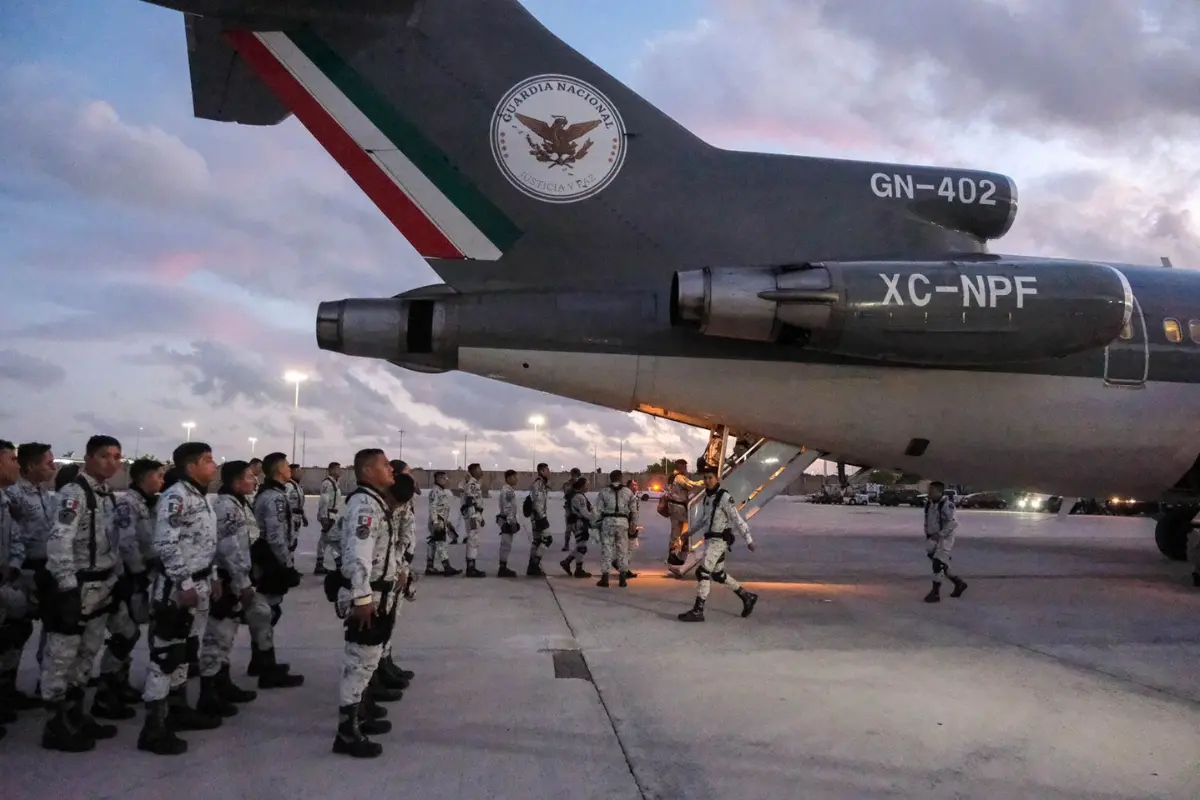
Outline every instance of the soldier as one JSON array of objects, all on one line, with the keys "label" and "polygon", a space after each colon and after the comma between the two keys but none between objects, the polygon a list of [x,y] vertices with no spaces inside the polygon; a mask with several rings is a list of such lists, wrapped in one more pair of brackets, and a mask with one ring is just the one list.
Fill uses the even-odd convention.
[{"label": "soldier", "polygon": [[544,577],[545,574],[540,565],[546,549],[553,543],[553,535],[548,533],[550,526],[548,515],[548,488],[551,471],[547,464],[541,462],[537,467],[537,475],[531,487],[528,497],[531,514],[531,553],[526,575],[532,577]]},{"label": "soldier", "polygon": [[967,588],[967,583],[949,572],[949,565],[957,527],[954,502],[945,494],[945,484],[939,481],[934,481],[930,485],[924,508],[924,527],[926,539],[926,553],[932,564],[933,575],[931,591],[924,598],[926,603],[940,602],[940,590],[944,575],[955,585],[950,597],[959,598]]},{"label": "soldier", "polygon": [[328,571],[324,563],[328,540],[342,509],[343,498],[339,483],[342,476],[342,468],[339,462],[330,462],[321,487],[318,509],[318,521],[321,530],[317,547],[317,561],[313,575],[325,575]]},{"label": "soldier", "polygon": [[[294,507],[287,488],[291,481],[291,470],[284,453],[276,452],[264,457],[263,466],[265,479],[254,501],[254,515],[260,535],[251,545],[252,577],[256,587],[271,608],[271,622],[274,627],[282,615],[282,601],[288,591],[300,584],[300,574],[294,567]],[[271,688],[263,684],[262,677],[269,672],[288,673],[291,665],[277,662],[275,650],[261,651],[252,643],[252,653],[246,674],[260,677],[260,688]]]},{"label": "soldier", "polygon": [[476,568],[476,561],[478,557],[480,532],[484,525],[481,482],[482,472],[480,464],[474,462],[468,466],[468,478],[464,484],[461,508],[460,510],[467,528],[466,539],[466,565],[465,578],[486,578],[486,573]]},{"label": "soldier", "polygon": [[570,519],[572,515],[570,508],[570,499],[574,482],[581,476],[581,470],[577,467],[571,469],[569,478],[562,484],[562,491],[564,496],[564,500],[563,504],[565,525],[563,552],[569,552],[571,548],[573,529]]},{"label": "soldier", "polygon": [[687,530],[689,501],[692,489],[704,486],[704,481],[691,480],[688,476],[686,459],[678,459],[675,463],[675,473],[663,496],[671,526],[669,552],[667,563],[674,566],[684,565],[686,553],[690,548],[689,535]]},{"label": "soldier", "polygon": [[151,459],[139,459],[131,465],[129,475],[131,488],[116,499],[115,545],[120,556],[121,572],[114,599],[115,604],[107,620],[109,636],[101,661],[98,685],[91,713],[100,718],[121,720],[131,718],[136,713],[128,704],[138,702],[142,695],[128,683],[133,650],[141,635],[140,626],[149,622],[149,585],[151,574],[146,567],[153,562],[153,510],[163,486],[165,469],[161,463]]},{"label": "soldier", "polygon": [[292,511],[291,520],[291,536],[289,546],[290,550],[293,554],[298,546],[300,530],[309,524],[305,510],[305,493],[299,481],[301,473],[301,468],[299,464],[289,464],[290,476],[286,483],[285,487]]},{"label": "soldier", "polygon": [[[501,490],[499,498],[499,513],[495,519],[500,527],[501,544],[499,550],[499,568],[497,576],[502,578],[517,577],[517,573],[508,567],[507,562],[512,549],[513,537],[521,528],[518,514],[515,485],[517,481],[517,474],[515,470],[505,470],[504,477],[505,485]],[[530,564],[532,568],[533,559],[531,554]],[[531,490],[530,497],[534,496]]]},{"label": "soldier", "polygon": [[[640,521],[640,507],[639,486],[636,480],[632,478],[626,483],[632,495],[632,519]],[[632,559],[632,551],[640,549],[640,535],[644,530],[644,525],[634,524],[630,527],[629,538],[630,559]],[[638,573],[632,571],[631,567],[627,566],[626,577],[630,579],[638,577]],[[615,559],[612,564],[614,570],[618,570],[618,565]]]},{"label": "soldier", "polygon": [[[580,476],[571,487],[570,512],[568,516],[568,524],[572,529],[576,544],[574,552],[559,564],[569,574],[576,578],[589,578],[593,575],[583,569],[584,556],[587,552],[592,527],[598,519],[586,494],[588,487],[587,478]],[[574,561],[574,573],[570,568]]]},{"label": "soldier", "polygon": [[[396,480],[389,496],[389,502],[407,506],[408,514],[399,518],[403,525],[397,528],[405,544],[404,574],[408,587],[412,587],[415,577],[412,572],[411,564],[415,556],[415,497],[422,493],[417,485],[410,466],[402,460],[392,460],[391,463]],[[410,670],[403,669],[392,658],[392,641],[389,637],[382,654],[380,668],[390,684],[405,690],[415,673]],[[405,599],[412,600],[409,588],[405,588],[397,602],[397,614]],[[394,499],[401,496],[408,497],[407,501]],[[400,476],[408,476],[406,480]]]},{"label": "soldier", "polygon": [[15,682],[24,643],[29,639],[32,632],[32,621],[29,616],[28,593],[22,584],[23,577],[20,568],[11,564],[10,557],[15,528],[10,508],[11,502],[6,489],[14,485],[20,474],[16,447],[8,440],[0,440],[0,679],[3,683],[0,687],[0,738],[4,737],[3,723],[16,721],[16,712],[31,707],[32,703],[14,702],[14,697],[26,698],[16,692]]},{"label": "soldier", "polygon": [[100,723],[84,711],[84,697],[92,666],[102,646],[119,557],[110,534],[115,518],[115,500],[106,482],[120,469],[121,445],[113,436],[92,436],[87,443],[84,468],[74,482],[65,486],[56,498],[56,517],[46,541],[46,567],[39,590],[43,624],[48,631],[40,682],[43,703],[53,711],[43,731],[42,747],[67,752],[81,752],[93,749],[97,740],[115,737],[117,727]]},{"label": "soldier", "polygon": [[628,486],[624,485],[622,472],[618,469],[610,473],[610,485],[599,491],[596,504],[600,525],[600,536],[602,548],[602,571],[597,586],[609,587],[609,569],[615,562],[618,571],[619,587],[627,587],[629,547],[629,533],[637,523],[634,495]]},{"label": "soldier", "polygon": [[[22,571],[21,580],[16,584],[25,591],[27,615],[30,622],[40,616],[37,586],[46,583],[46,542],[54,521],[55,503],[53,492],[43,487],[55,477],[56,467],[50,445],[35,442],[22,444],[17,448],[17,459],[21,474],[15,484],[7,489],[13,521],[13,539],[10,550],[9,563]],[[6,671],[0,684],[0,694],[9,694],[16,709],[28,709],[40,704],[37,699],[15,691],[15,686],[8,688]],[[36,652],[38,663],[42,661],[47,635],[46,629],[43,624]],[[19,660],[26,643],[22,641],[19,645],[13,644],[19,650],[14,657]],[[10,674],[15,682],[15,666]]]},{"label": "soldier", "polygon": [[340,589],[337,603],[338,615],[345,619],[345,651],[339,695],[339,723],[332,748],[333,752],[363,758],[381,755],[382,746],[366,738],[371,732],[386,733],[392,726],[383,719],[369,719],[362,711],[363,696],[378,667],[384,644],[391,634],[392,610],[389,606],[403,559],[402,546],[384,493],[395,483],[393,470],[381,449],[365,449],[355,454],[354,469],[358,488],[348,497],[342,529],[343,576],[350,586]]},{"label": "soldier", "polygon": [[732,495],[720,486],[717,468],[706,464],[700,470],[706,490],[699,520],[695,534],[704,538],[704,552],[696,572],[698,584],[696,600],[692,609],[678,615],[678,619],[687,622],[703,622],[705,603],[710,591],[712,580],[725,585],[736,593],[743,603],[742,618],[751,616],[759,595],[748,591],[725,571],[726,556],[735,541],[734,531],[743,538],[752,553],[755,549],[749,526],[739,513]]},{"label": "soldier", "polygon": [[250,460],[250,471],[254,479],[254,489],[247,498],[252,505],[262,484],[263,478],[263,464],[262,459],[255,457]]},{"label": "soldier", "polygon": [[[428,520],[428,527],[426,575],[443,575],[451,578],[462,571],[452,567],[448,557],[447,536],[454,529],[450,519],[452,494],[448,488],[448,476],[444,471],[434,472],[434,486],[429,497]],[[440,571],[435,568],[439,564],[443,567]]]}]

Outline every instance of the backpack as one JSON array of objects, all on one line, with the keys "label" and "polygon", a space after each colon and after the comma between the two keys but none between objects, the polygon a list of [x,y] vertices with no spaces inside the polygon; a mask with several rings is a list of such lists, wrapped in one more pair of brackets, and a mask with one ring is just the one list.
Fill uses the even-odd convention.
[{"label": "backpack", "polygon": [[670,516],[669,503],[665,492],[659,499],[656,508],[658,515],[667,519]]},{"label": "backpack", "polygon": [[531,495],[527,495],[523,502],[522,509],[522,513],[524,517],[528,518],[532,517],[534,509],[532,497]]}]

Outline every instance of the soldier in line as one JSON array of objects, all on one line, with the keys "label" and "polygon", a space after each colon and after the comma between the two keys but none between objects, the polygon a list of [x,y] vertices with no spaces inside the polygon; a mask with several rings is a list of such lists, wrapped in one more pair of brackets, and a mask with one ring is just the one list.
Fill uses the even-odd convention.
[{"label": "soldier in line", "polygon": [[255,457],[249,461],[251,475],[254,477],[254,489],[247,498],[253,506],[253,504],[264,479],[262,459]]},{"label": "soldier in line", "polygon": [[0,439],[0,682],[0,739],[5,735],[4,723],[17,721],[17,710],[24,710],[11,700],[16,692],[15,681],[23,646],[32,633],[32,621],[28,615],[27,593],[21,585],[22,577],[20,569],[9,562],[14,532],[14,526],[10,508],[11,501],[6,490],[15,483],[20,475],[16,449],[12,442]]},{"label": "soldier in line", "polygon": [[[428,519],[427,557],[425,575],[442,575],[449,577],[460,574],[461,570],[452,567],[448,557],[447,537],[454,529],[450,518],[452,495],[448,487],[448,476],[444,471],[437,471],[433,475],[434,485],[429,498]],[[435,567],[440,564],[441,571]]]},{"label": "soldier in line", "polygon": [[[636,480],[632,478],[626,483],[632,494],[632,519],[640,522],[640,507],[639,486]],[[628,538],[630,554],[629,558],[632,559],[632,552],[640,548],[640,535],[644,530],[644,526],[635,523],[631,525]],[[627,565],[626,572],[626,577],[630,579],[638,577],[638,573],[632,571],[631,567]],[[619,567],[615,559],[612,564],[614,570],[619,571]]]},{"label": "soldier in line", "polygon": [[116,500],[115,545],[120,556],[121,572],[113,607],[107,620],[108,640],[101,658],[98,685],[92,709],[93,715],[100,718],[120,720],[132,718],[136,712],[127,704],[138,703],[142,693],[130,685],[129,678],[133,650],[141,636],[140,626],[149,622],[149,586],[152,575],[147,566],[154,564],[153,550],[154,508],[163,486],[165,468],[161,463],[150,459],[139,459],[130,466],[130,488]]},{"label": "soldier in line", "polygon": [[940,590],[944,575],[955,585],[950,597],[959,598],[967,588],[967,583],[949,572],[949,565],[957,527],[954,502],[944,494],[945,488],[944,483],[935,480],[930,485],[924,509],[924,527],[926,538],[926,553],[931,562],[933,571],[932,589],[924,598],[926,603],[940,602]]},{"label": "soldier in line", "polygon": [[339,462],[331,462],[321,486],[318,508],[318,520],[320,531],[317,547],[317,560],[313,575],[324,575],[328,572],[324,562],[328,541],[331,537],[331,533],[342,510],[343,498],[339,483],[342,476],[342,468]]},{"label": "soldier in line", "polygon": [[292,508],[291,523],[292,527],[289,548],[294,554],[299,542],[299,533],[301,529],[308,526],[308,522],[305,509],[305,493],[298,479],[301,468],[299,464],[289,464],[289,477],[284,485]]},{"label": "soldier in line", "polygon": [[629,548],[629,533],[636,524],[635,498],[629,487],[623,484],[623,475],[620,469],[610,472],[610,485],[599,491],[596,506],[599,519],[602,550],[601,562],[602,570],[597,586],[609,587],[609,567],[616,563],[620,588],[627,588]]},{"label": "soldier in line", "polygon": [[382,449],[364,449],[355,455],[354,470],[358,488],[348,497],[342,529],[343,576],[349,583],[338,591],[337,614],[345,620],[345,645],[341,684],[339,688],[339,722],[332,748],[333,752],[369,759],[381,754],[383,746],[367,738],[369,734],[385,733],[392,728],[386,720],[370,718],[363,713],[363,696],[378,667],[384,644],[390,636],[391,610],[387,605],[393,596],[402,560],[401,544],[384,494],[395,482],[393,471]]},{"label": "soldier in line", "polygon": [[[560,562],[560,566],[570,575],[576,578],[591,578],[592,574],[584,570],[583,563],[587,550],[592,528],[598,518],[595,513],[591,504],[586,495],[588,484],[587,478],[580,476],[571,487],[570,512],[567,523],[572,529],[576,544],[574,552]],[[574,561],[574,573],[570,568]]]},{"label": "soldier in line", "polygon": [[467,529],[465,550],[466,565],[465,578],[485,578],[487,574],[476,567],[479,550],[479,537],[484,525],[481,484],[482,470],[480,464],[474,462],[468,466],[468,477],[463,487],[461,510]]},{"label": "soldier in line", "polygon": [[[42,487],[54,478],[56,470],[52,448],[47,444],[33,442],[21,444],[16,450],[20,473],[17,483],[7,489],[10,500],[10,511],[14,521],[13,537],[9,563],[22,571],[22,580],[18,583],[25,591],[28,617],[30,621],[40,618],[37,587],[46,583],[46,543],[54,521],[56,499],[51,491]],[[39,704],[35,698],[16,692],[13,696],[14,707],[31,708]],[[38,664],[42,661],[47,635],[46,627],[42,625],[36,652]],[[18,647],[22,652],[26,644],[23,640]]]},{"label": "soldier in line", "polygon": [[[271,625],[275,626],[282,615],[282,601],[288,591],[300,583],[300,573],[294,568],[295,533],[296,529],[294,504],[288,490],[292,477],[291,470],[284,453],[275,451],[264,458],[263,465],[265,479],[254,501],[254,515],[260,535],[251,545],[252,577],[256,587],[271,608]],[[260,677],[259,688],[267,688],[281,680],[280,675],[290,672],[290,665],[276,661],[275,649],[261,650],[252,643],[252,652],[247,675]],[[264,682],[262,677],[274,674]]]},{"label": "soldier in line", "polygon": [[52,712],[43,731],[42,747],[67,752],[82,752],[94,749],[96,740],[116,737],[117,727],[96,722],[84,709],[86,687],[96,657],[102,648],[119,559],[111,531],[115,518],[115,500],[106,482],[121,468],[121,444],[113,437],[100,435],[91,437],[86,446],[84,467],[79,476],[58,494],[55,521],[46,541],[46,571],[39,586],[43,624],[48,632],[42,663],[40,686],[43,702]]},{"label": "soldier in line", "polygon": [[574,482],[581,476],[581,470],[576,467],[571,469],[569,478],[563,483],[562,490],[564,497],[563,507],[564,509],[564,522],[565,528],[564,537],[563,552],[570,552],[572,543],[573,531],[571,521],[570,499]]},{"label": "soldier in line", "polygon": [[742,618],[751,616],[759,595],[748,591],[725,571],[726,557],[735,541],[734,531],[744,539],[750,552],[754,552],[755,548],[748,524],[740,515],[732,495],[721,487],[717,468],[706,464],[700,470],[706,490],[695,534],[704,538],[704,551],[696,572],[698,584],[696,600],[692,609],[677,616],[684,622],[703,622],[705,605],[713,581],[723,584],[735,592],[743,603]]},{"label": "soldier in line", "polygon": [[531,550],[526,575],[532,577],[544,577],[545,574],[541,567],[541,561],[547,549],[553,542],[552,534],[548,533],[550,526],[548,515],[548,501],[550,466],[540,462],[537,466],[537,473],[528,495],[531,507]]},{"label": "soldier in line", "polygon": [[686,554],[690,549],[689,533],[687,529],[688,521],[688,506],[691,495],[691,490],[705,485],[704,481],[691,480],[688,476],[686,459],[678,459],[675,463],[675,472],[663,495],[668,517],[671,525],[670,534],[669,553],[667,563],[674,566],[684,565],[686,558]]},{"label": "soldier in line", "polygon": [[[422,494],[412,475],[412,468],[402,460],[392,460],[391,463],[395,480],[388,501],[407,507],[408,514],[399,518],[404,524],[403,528],[397,528],[405,544],[404,574],[406,582],[413,579],[411,564],[415,556],[416,539],[415,534],[415,496]],[[405,690],[415,674],[411,670],[403,669],[392,658],[392,637],[385,644],[380,663],[380,669],[384,675],[383,684]],[[406,589],[397,602],[397,614],[404,599],[412,599]],[[408,500],[396,500],[403,495]],[[404,480],[401,476],[407,476],[408,480]]]},{"label": "soldier in line", "polygon": [[[514,535],[521,530],[518,511],[515,486],[517,482],[517,472],[510,469],[504,472],[505,484],[499,495],[499,513],[495,519],[500,527],[499,569],[496,576],[503,578],[517,577],[517,573],[508,567],[508,559],[511,553]],[[530,564],[532,568],[533,559],[531,554]],[[529,497],[533,497],[532,490]]]},{"label": "soldier in line", "polygon": [[216,573],[217,537],[216,518],[206,493],[218,470],[210,446],[199,441],[178,445],[173,454],[172,483],[167,486],[156,505],[153,550],[160,566],[153,588],[150,630],[150,659],[143,695],[146,707],[144,725],[137,741],[138,749],[161,755],[177,755],[187,751],[187,742],[175,736],[176,731],[212,729],[221,726],[222,717],[204,713],[188,705],[187,690],[188,662],[198,657],[201,639],[207,626],[211,602],[220,602],[224,589]]}]

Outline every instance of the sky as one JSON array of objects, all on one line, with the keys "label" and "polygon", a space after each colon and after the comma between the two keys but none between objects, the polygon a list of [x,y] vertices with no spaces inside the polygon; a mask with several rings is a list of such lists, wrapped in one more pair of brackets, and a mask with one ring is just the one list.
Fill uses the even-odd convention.
[{"label": "sky", "polygon": [[[0,4],[0,317],[0,439],[49,441],[58,453],[81,449],[94,432],[118,436],[127,450],[167,457],[184,436],[184,421],[222,457],[245,456],[292,448],[294,387],[282,379],[288,369],[304,371],[297,418],[306,465],[349,460],[361,446],[383,446],[412,463],[445,468],[466,457],[487,467],[527,468],[535,457],[558,466],[639,468],[664,456],[695,458],[707,433],[637,414],[624,414],[463,374],[426,375],[319,351],[312,335],[316,303],[346,296],[389,296],[439,279],[294,118],[270,129],[227,125],[193,119],[182,18],[174,12],[132,0],[19,0]],[[992,251],[1151,263],[1166,255],[1181,269],[1200,262],[1200,7],[1186,0],[739,0],[523,0],[552,31],[710,143],[728,148],[975,168],[1011,175],[1021,191],[1014,228]],[[537,413],[547,422],[535,435],[527,419]]]}]

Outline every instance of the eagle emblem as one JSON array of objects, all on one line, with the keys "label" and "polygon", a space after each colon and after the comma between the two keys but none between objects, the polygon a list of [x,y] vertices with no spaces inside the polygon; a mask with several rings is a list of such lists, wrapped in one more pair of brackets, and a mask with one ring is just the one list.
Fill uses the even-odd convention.
[{"label": "eagle emblem", "polygon": [[526,140],[530,148],[529,153],[540,163],[548,164],[551,168],[561,166],[568,167],[585,158],[594,144],[590,137],[580,145],[577,140],[596,128],[602,123],[600,119],[570,124],[565,116],[553,115],[553,122],[549,123],[516,112],[515,117],[542,141],[535,141],[533,136],[526,134]]}]

